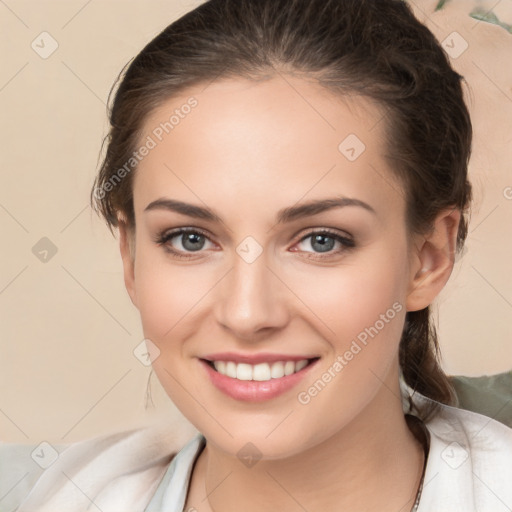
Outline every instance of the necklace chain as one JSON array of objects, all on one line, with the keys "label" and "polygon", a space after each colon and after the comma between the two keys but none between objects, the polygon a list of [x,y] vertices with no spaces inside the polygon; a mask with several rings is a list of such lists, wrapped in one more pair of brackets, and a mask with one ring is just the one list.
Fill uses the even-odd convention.
[{"label": "necklace chain", "polygon": [[420,483],[416,497],[416,499],[412,509],[411,508],[411,512],[416,512],[418,509],[421,497],[425,472],[425,470],[423,470],[423,471]]}]

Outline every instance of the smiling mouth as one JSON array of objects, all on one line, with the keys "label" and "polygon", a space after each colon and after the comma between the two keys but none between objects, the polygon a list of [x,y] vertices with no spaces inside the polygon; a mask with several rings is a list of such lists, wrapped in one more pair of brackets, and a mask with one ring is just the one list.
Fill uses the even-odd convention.
[{"label": "smiling mouth", "polygon": [[252,365],[247,363],[236,363],[232,361],[212,361],[203,359],[209,366],[217,372],[225,376],[242,381],[268,381],[274,379],[279,379],[299,372],[319,359],[319,357],[315,357],[310,359],[304,359],[296,361],[278,361],[270,363],[265,362]]}]

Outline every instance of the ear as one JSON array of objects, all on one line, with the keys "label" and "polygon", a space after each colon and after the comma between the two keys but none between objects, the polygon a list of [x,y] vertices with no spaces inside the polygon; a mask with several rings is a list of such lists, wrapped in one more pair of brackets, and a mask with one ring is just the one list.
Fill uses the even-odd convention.
[{"label": "ear", "polygon": [[457,234],[461,213],[459,209],[452,209],[444,210],[437,216],[432,230],[426,235],[417,235],[414,241],[411,269],[411,278],[406,303],[406,311],[415,311],[423,309],[430,305],[441,291],[450,277],[454,265]]},{"label": "ear", "polygon": [[128,228],[125,222],[119,219],[118,228],[119,226],[120,247],[120,251],[123,264],[124,278],[125,286],[133,304],[138,308],[136,299],[134,267],[135,255],[135,243],[134,228]]}]

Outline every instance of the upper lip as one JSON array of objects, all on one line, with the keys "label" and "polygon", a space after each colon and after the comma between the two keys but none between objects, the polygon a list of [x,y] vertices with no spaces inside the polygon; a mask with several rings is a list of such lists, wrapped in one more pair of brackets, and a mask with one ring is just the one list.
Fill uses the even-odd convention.
[{"label": "upper lip", "polygon": [[320,356],[297,355],[270,353],[244,354],[232,352],[223,352],[221,353],[216,353],[207,355],[200,358],[210,361],[231,361],[237,363],[245,363],[253,365],[258,363],[284,361],[298,361],[306,359],[312,359],[317,358]]}]

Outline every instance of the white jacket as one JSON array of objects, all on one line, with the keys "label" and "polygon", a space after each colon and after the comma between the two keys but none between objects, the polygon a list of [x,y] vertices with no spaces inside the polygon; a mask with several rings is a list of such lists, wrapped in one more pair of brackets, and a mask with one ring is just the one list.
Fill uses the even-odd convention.
[{"label": "white jacket", "polygon": [[[178,432],[167,425],[159,424],[112,435],[102,436],[69,445],[42,474],[30,491],[15,482],[23,476],[23,470],[15,459],[9,444],[0,444],[0,493],[0,512],[80,512],[84,511],[119,512],[182,512],[193,463],[204,446],[204,437],[198,433],[190,439],[184,431]],[[430,450],[427,462],[424,485],[418,512],[510,512],[512,508],[512,429],[486,416],[441,404],[441,411],[426,424],[430,434]],[[12,467],[18,467],[18,474],[12,474]],[[44,448],[35,453],[43,456]]]}]

